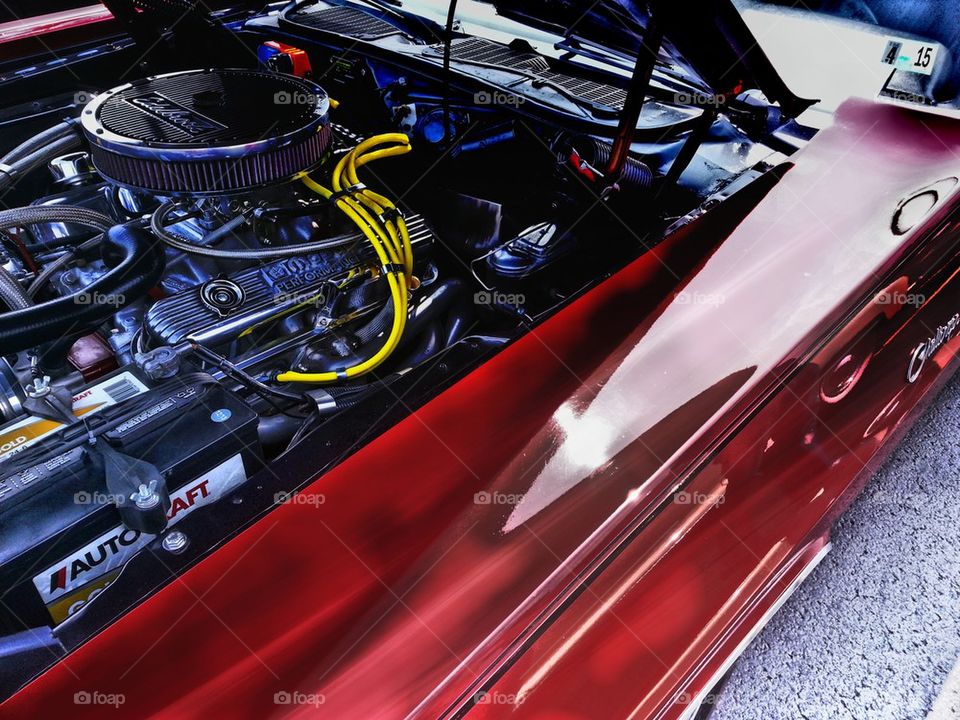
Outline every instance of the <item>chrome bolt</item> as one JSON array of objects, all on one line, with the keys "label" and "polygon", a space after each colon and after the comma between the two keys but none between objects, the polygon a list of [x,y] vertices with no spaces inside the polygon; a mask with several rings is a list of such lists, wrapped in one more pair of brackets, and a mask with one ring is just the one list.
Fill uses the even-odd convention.
[{"label": "chrome bolt", "polygon": [[169,552],[177,554],[185,550],[189,543],[189,540],[186,534],[180,531],[170,531],[163,539],[161,543],[163,548]]}]

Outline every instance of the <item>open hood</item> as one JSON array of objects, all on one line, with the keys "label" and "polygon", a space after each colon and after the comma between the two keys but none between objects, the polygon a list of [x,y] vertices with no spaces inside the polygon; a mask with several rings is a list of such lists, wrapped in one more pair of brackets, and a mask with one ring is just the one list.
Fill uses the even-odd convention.
[{"label": "open hood", "polygon": [[[788,117],[796,117],[817,101],[799,98],[785,84],[730,0],[712,0],[697,2],[690,0],[485,0],[478,0],[494,7],[499,15],[567,38],[573,43],[584,40],[597,44],[616,55],[634,57],[641,51],[644,34],[651,23],[656,23],[663,35],[661,54],[663,60],[682,69],[687,79],[695,78],[705,90],[728,97],[750,89],[758,89]],[[225,58],[234,60],[234,64],[244,61],[237,44],[224,30],[222,13],[215,17],[201,7],[192,7],[185,12],[176,10],[179,6],[162,0],[103,0],[112,13],[123,21],[141,45],[154,52],[164,27],[187,38],[185,42],[194,53],[206,50],[211,65],[223,64]]]},{"label": "open hood", "polygon": [[717,94],[737,93],[751,89],[758,89],[772,102],[777,102],[786,116],[794,118],[817,101],[797,97],[785,84],[730,0],[710,0],[706,2],[693,2],[689,0],[662,0],[656,3],[631,0],[491,0],[497,11],[502,15],[570,37],[587,39],[619,52],[635,55],[641,50],[643,34],[652,22],[657,22],[664,35],[664,49],[672,61],[684,67]]}]

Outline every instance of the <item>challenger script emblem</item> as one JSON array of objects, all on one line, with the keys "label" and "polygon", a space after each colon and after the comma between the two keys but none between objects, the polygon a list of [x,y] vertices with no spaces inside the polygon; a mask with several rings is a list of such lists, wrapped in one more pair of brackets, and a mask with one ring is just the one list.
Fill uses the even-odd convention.
[{"label": "challenger script emblem", "polygon": [[916,347],[912,353],[907,371],[907,379],[909,383],[914,383],[918,379],[926,360],[930,357],[955,335],[960,325],[960,313],[953,316],[947,323],[938,327],[934,335]]},{"label": "challenger script emblem", "polygon": [[132,105],[164,121],[193,136],[201,135],[208,132],[227,127],[199,113],[181,105],[161,94],[156,92],[151,92],[146,94],[126,100]]}]

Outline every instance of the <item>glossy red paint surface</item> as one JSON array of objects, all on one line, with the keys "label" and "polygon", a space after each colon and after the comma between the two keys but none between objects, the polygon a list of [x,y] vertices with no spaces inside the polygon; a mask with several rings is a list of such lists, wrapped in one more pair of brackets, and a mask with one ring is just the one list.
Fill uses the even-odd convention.
[{"label": "glossy red paint surface", "polygon": [[[544,718],[673,717],[687,709],[684,693],[699,691],[822,543],[822,537],[921,397],[940,379],[958,344],[951,340],[928,359],[915,384],[905,382],[911,352],[960,308],[952,211],[955,185],[917,225],[898,236],[890,221],[902,199],[957,172],[960,131],[955,124],[888,107],[852,103],[794,159],[795,165],[735,230],[725,216],[739,200],[641,259],[560,313],[307,488],[325,502],[283,505],[4,704],[3,717],[97,716],[101,709],[72,705],[75,691],[123,693],[128,716],[256,718],[315,714],[338,718],[438,717],[466,709],[480,689],[492,692],[470,715]],[[900,301],[902,287],[928,298],[920,307]],[[277,692],[302,693],[303,704],[276,704]],[[682,487],[690,502],[670,499]]]},{"label": "glossy red paint surface", "polygon": [[0,24],[0,44],[13,42],[111,20],[114,16],[101,4],[93,4],[86,7],[39,15],[29,18],[24,18]]}]

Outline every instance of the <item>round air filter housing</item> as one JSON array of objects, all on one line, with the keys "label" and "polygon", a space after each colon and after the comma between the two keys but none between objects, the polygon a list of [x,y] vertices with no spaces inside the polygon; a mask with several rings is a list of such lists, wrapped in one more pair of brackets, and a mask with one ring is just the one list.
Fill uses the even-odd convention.
[{"label": "round air filter housing", "polygon": [[328,96],[317,84],[298,78],[264,71],[239,69],[206,69],[173,73],[140,80],[100,94],[84,108],[81,118],[96,169],[106,178],[123,186],[169,195],[210,196],[243,192],[288,180],[324,161],[331,144]]}]

